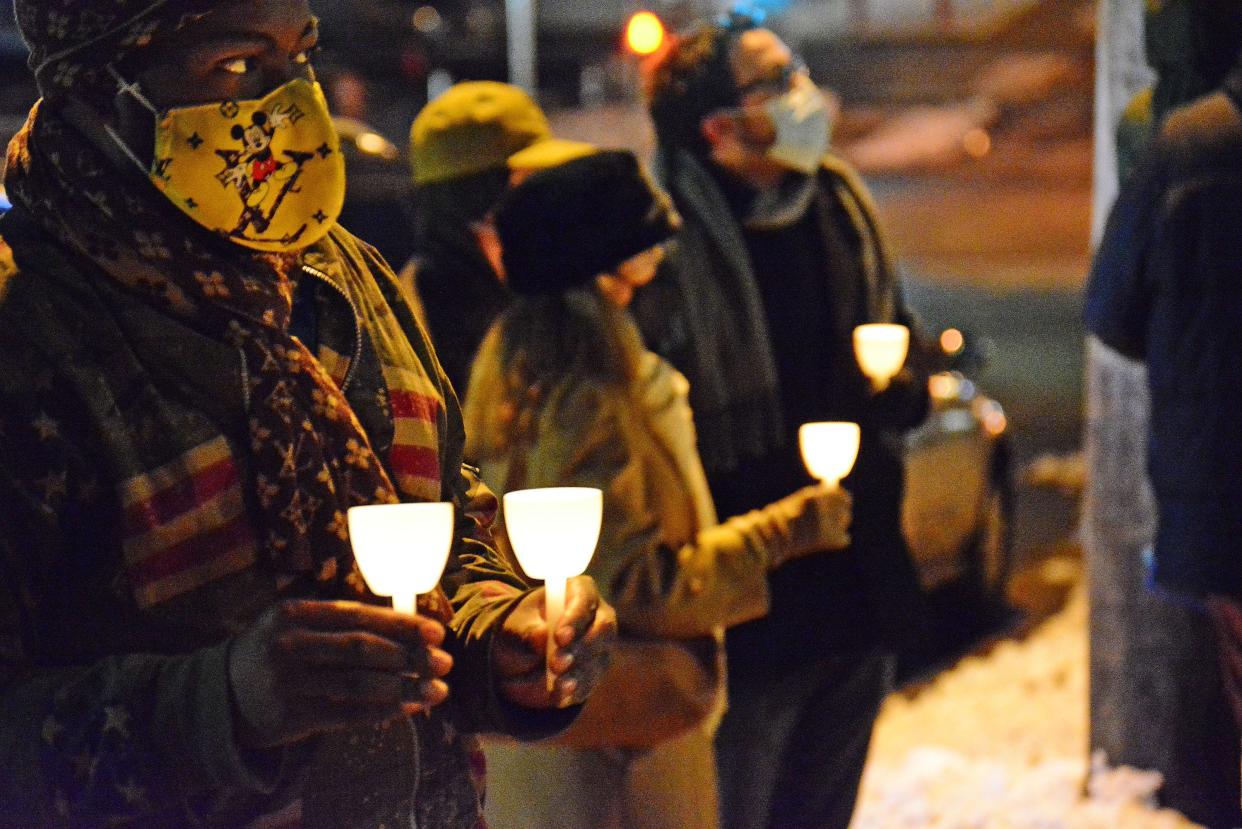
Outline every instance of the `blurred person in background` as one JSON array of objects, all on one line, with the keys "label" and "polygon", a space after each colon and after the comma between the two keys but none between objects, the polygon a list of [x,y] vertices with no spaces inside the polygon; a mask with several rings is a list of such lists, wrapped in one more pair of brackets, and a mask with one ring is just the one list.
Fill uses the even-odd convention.
[{"label": "blurred person in background", "polygon": [[510,184],[510,158],[523,151],[521,164],[537,169],[593,151],[592,146],[553,138],[546,116],[532,98],[518,87],[490,80],[458,83],[430,103],[417,115],[410,132],[410,151],[416,198],[416,251],[400,276],[403,284],[416,297],[445,372],[459,392],[465,388],[472,359],[490,325],[511,300],[499,271],[499,249],[488,216]]},{"label": "blurred person in background", "polygon": [[1236,423],[1242,378],[1238,376],[1237,287],[1242,258],[1242,9],[1233,1],[1174,0],[1148,9],[1148,58],[1161,74],[1154,94],[1156,131],[1153,142],[1138,158],[1114,207],[1097,253],[1086,294],[1086,328],[1109,347],[1146,365],[1151,402],[1146,461],[1156,501],[1157,531],[1146,567],[1149,590],[1169,609],[1142,617],[1136,624],[1169,624],[1170,646],[1147,654],[1161,700],[1168,700],[1166,746],[1152,765],[1166,776],[1161,802],[1212,828],[1241,826],[1238,715],[1242,713],[1242,567],[1237,540],[1242,529],[1242,492],[1236,472],[1242,465],[1242,437]]},{"label": "blurred person in background", "polygon": [[[17,0],[16,12],[43,98],[10,148],[6,182],[15,207],[0,222],[10,252],[0,276],[0,721],[0,824],[15,827],[194,826],[438,827],[473,829],[479,825],[481,773],[472,733],[487,729],[540,738],[568,726],[602,668],[615,618],[588,578],[574,580],[547,691],[542,593],[526,586],[495,552],[489,528],[496,501],[460,461],[464,435],[455,396],[384,260],[335,224],[345,186],[339,141],[309,63],[318,28],[304,0]],[[458,510],[453,549],[443,580],[412,615],[398,614],[366,590],[350,549],[345,511],[358,504],[451,500]]]},{"label": "blurred person in background", "polygon": [[842,489],[811,486],[719,525],[699,458],[685,377],[644,346],[627,308],[633,295],[653,278],[678,221],[665,195],[655,190],[631,152],[598,153],[535,174],[503,198],[495,216],[513,302],[488,333],[475,364],[465,404],[470,456],[478,459],[485,478],[504,488],[587,486],[604,490],[604,520],[600,544],[588,569],[617,611],[623,635],[613,664],[582,717],[558,740],[534,745],[488,740],[489,782],[487,815],[490,825],[542,829],[616,826],[703,829],[719,826],[712,737],[723,705],[722,629],[759,617],[768,610],[767,573],[799,557],[848,545],[849,497]]},{"label": "blurred person in background", "polygon": [[656,169],[685,222],[669,265],[637,299],[635,314],[649,346],[687,375],[705,473],[721,516],[742,515],[809,481],[798,453],[797,428],[807,421],[855,421],[862,426],[862,445],[854,472],[843,484],[854,495],[851,548],[838,555],[806,557],[770,574],[771,613],[728,631],[729,707],[716,738],[724,825],[733,829],[843,829],[849,824],[875,718],[892,681],[894,651],[917,635],[922,596],[900,529],[903,478],[902,435],[925,418],[929,400],[916,331],[907,370],[883,393],[875,393],[851,353],[852,328],[862,323],[912,323],[869,196],[853,170],[829,152],[828,108],[820,91],[782,40],[745,17],[678,37],[648,70],[648,99],[658,141]]}]

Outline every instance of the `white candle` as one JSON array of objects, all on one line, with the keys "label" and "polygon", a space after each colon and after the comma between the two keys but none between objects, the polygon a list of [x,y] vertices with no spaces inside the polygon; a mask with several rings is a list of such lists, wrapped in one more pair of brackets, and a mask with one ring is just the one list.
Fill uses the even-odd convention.
[{"label": "white candle", "polygon": [[350,539],[358,565],[368,586],[375,595],[391,597],[394,609],[409,614],[415,614],[417,595],[434,590],[442,574],[452,545],[454,522],[454,507],[450,502],[433,503],[386,504],[352,507],[348,512]]},{"label": "white candle", "polygon": [[855,354],[863,373],[871,379],[876,390],[883,391],[903,366],[909,347],[909,328],[894,324],[866,324],[855,328],[853,334]]},{"label": "white candle", "polygon": [[546,619],[548,628],[547,657],[549,667],[547,681],[548,692],[552,692],[555,678],[550,669],[550,662],[556,651],[555,633],[563,613],[568,579],[584,572],[596,548],[602,522],[602,491],[592,488],[563,487],[513,491],[504,496],[504,523],[515,554],[524,571],[530,576],[545,581]]},{"label": "white candle", "polygon": [[803,460],[811,475],[831,487],[839,486],[839,482],[852,470],[858,454],[860,442],[860,429],[858,424],[843,422],[818,422],[801,425],[799,432],[799,440]]}]

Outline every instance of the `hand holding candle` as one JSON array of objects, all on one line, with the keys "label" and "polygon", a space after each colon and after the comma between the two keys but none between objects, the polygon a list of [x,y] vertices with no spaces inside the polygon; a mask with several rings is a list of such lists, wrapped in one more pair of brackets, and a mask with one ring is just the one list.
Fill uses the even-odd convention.
[{"label": "hand holding candle", "polygon": [[876,391],[883,391],[900,371],[908,353],[910,332],[906,326],[892,324],[869,324],[856,327],[853,333],[855,354],[863,373],[870,378]]},{"label": "hand holding candle", "polygon": [[860,429],[858,424],[839,422],[818,422],[801,425],[799,432],[800,446],[804,462],[811,475],[830,487],[839,486],[840,480],[849,474],[856,460],[860,443]]},{"label": "hand holding candle", "polygon": [[415,614],[417,596],[435,589],[443,572],[452,543],[454,516],[453,503],[436,503],[384,504],[353,507],[348,512],[350,538],[356,560],[369,588],[375,595],[392,597],[395,610]]},{"label": "hand holding candle", "polygon": [[246,748],[269,748],[298,742],[316,734],[348,727],[373,725],[395,715],[426,711],[448,698],[447,677],[453,658],[441,648],[446,630],[438,620],[416,615],[416,595],[435,589],[447,560],[453,536],[453,505],[448,503],[375,505],[351,508],[347,518],[356,562],[373,594],[392,597],[395,610],[348,601],[284,600],[272,606],[234,639],[229,649],[228,679],[237,710],[237,738]]},{"label": "hand holding candle", "polygon": [[[591,488],[564,487],[556,488],[521,490],[504,495],[504,515],[506,528],[515,554],[527,576],[545,581],[547,637],[547,653],[549,663],[556,651],[556,631],[564,606],[567,579],[584,572],[595,550],[602,522],[602,491]],[[555,678],[549,669],[547,678],[548,692],[552,691]]]}]

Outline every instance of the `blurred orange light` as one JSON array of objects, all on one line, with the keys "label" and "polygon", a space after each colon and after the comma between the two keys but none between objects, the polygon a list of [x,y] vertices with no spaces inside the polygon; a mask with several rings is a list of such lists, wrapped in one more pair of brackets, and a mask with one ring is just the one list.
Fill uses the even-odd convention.
[{"label": "blurred orange light", "polygon": [[943,331],[940,337],[940,344],[943,351],[948,354],[957,354],[964,346],[964,337],[958,329],[951,328]]},{"label": "blurred orange light", "polygon": [[650,55],[659,50],[665,40],[665,28],[660,19],[654,14],[648,11],[640,11],[633,15],[628,22],[625,35],[628,48],[637,55]]},{"label": "blurred orange light", "polygon": [[991,411],[983,418],[983,427],[988,434],[994,437],[1004,433],[1007,427],[1007,418],[1001,411]]},{"label": "blurred orange light", "polygon": [[974,158],[982,158],[990,153],[992,146],[992,140],[987,131],[981,128],[973,128],[964,135],[962,140],[965,151]]},{"label": "blurred orange light", "polygon": [[932,398],[938,400],[951,400],[957,396],[960,388],[960,382],[953,374],[947,373],[933,374],[929,379],[929,393]]}]

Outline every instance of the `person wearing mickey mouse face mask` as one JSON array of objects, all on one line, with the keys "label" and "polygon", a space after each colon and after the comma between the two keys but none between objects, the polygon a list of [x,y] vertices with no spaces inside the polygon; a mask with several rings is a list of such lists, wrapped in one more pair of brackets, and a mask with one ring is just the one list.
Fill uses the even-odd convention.
[{"label": "person wearing mickey mouse face mask", "polygon": [[[0,222],[0,463],[0,813],[4,826],[411,826],[475,829],[480,819],[481,770],[472,734],[492,730],[532,739],[557,733],[573,721],[606,664],[616,616],[587,577],[570,582],[565,619],[555,631],[543,619],[543,595],[518,577],[494,548],[490,527],[497,501],[461,461],[464,436],[457,401],[387,262],[336,224],[345,180],[339,144],[310,63],[319,32],[305,0],[16,0],[17,18],[43,98],[11,145],[5,183],[14,207]],[[442,584],[405,615],[368,591],[352,556],[345,512],[358,504],[451,501],[458,520]],[[548,689],[545,664],[549,635],[555,643]]]},{"label": "person wearing mickey mouse face mask", "polygon": [[830,150],[831,107],[808,73],[781,38],[750,19],[736,16],[677,37],[649,68],[646,91],[658,141],[655,167],[685,222],[667,263],[653,282],[637,292],[633,309],[647,344],[688,377],[702,460],[721,518],[745,514],[809,481],[798,454],[797,427],[810,421],[852,421],[862,425],[862,444],[854,473],[842,483],[854,498],[851,546],[842,552],[806,556],[768,575],[772,607],[767,617],[728,629],[729,705],[715,741],[726,829],[844,828],[849,824],[875,715],[888,687],[893,654],[918,634],[919,587],[899,526],[903,479],[900,436],[923,420],[928,407],[926,376],[916,332],[904,374],[883,393],[875,393],[855,362],[850,345],[854,326],[879,322],[913,326],[868,193],[850,167]]}]

